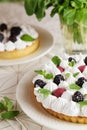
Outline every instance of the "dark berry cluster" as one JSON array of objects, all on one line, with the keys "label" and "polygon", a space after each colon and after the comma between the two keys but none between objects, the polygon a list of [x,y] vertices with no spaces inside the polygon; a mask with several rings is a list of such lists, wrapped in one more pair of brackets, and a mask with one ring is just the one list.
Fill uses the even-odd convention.
[{"label": "dark berry cluster", "polygon": [[72,97],[72,100],[75,102],[79,102],[84,100],[84,96],[80,93],[82,92],[76,91]]},{"label": "dark berry cluster", "polygon": [[18,36],[20,33],[22,29],[18,26],[15,26],[11,28],[11,36]]},{"label": "dark berry cluster", "polygon": [[3,24],[0,24],[0,31],[2,32],[6,30],[7,30],[7,25],[5,23],[1,23]]},{"label": "dark berry cluster", "polygon": [[7,39],[13,42],[17,41],[16,35],[17,37],[20,33],[22,29],[18,26],[14,26],[16,27],[12,27],[10,31],[10,37]]},{"label": "dark berry cluster", "polygon": [[84,62],[87,66],[87,55],[84,60]]},{"label": "dark berry cluster", "polygon": [[64,78],[63,75],[59,74],[55,76],[53,80],[54,83],[58,85],[59,85],[60,81],[63,80],[64,82]]},{"label": "dark berry cluster", "polygon": [[83,77],[80,77],[76,82],[77,85],[81,87],[82,87],[83,83],[87,80]]},{"label": "dark berry cluster", "polygon": [[0,34],[0,42],[2,42],[4,38],[4,36],[1,32]]},{"label": "dark berry cluster", "polygon": [[42,80],[41,79],[37,79],[34,84],[34,87],[37,87],[37,85],[42,88],[47,84]]}]

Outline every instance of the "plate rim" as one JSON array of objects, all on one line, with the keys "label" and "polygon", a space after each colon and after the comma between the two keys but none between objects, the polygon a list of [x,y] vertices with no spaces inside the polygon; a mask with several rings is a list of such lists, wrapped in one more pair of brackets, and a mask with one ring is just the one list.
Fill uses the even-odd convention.
[{"label": "plate rim", "polygon": [[[49,37],[51,42],[50,41],[50,46],[47,46],[50,48],[45,48],[44,46],[45,49],[43,50],[46,50],[39,55],[40,51],[41,48],[42,50],[43,44],[42,45],[40,44],[39,48],[33,53],[28,56],[23,57],[23,58],[9,59],[0,59],[0,66],[6,66],[13,65],[17,65],[26,63],[34,61],[42,57],[43,56],[44,56],[50,52],[54,46],[54,39],[52,33],[51,33],[47,30],[46,29],[36,25],[32,25],[32,23],[30,26],[34,27],[39,33],[44,32],[45,36],[44,34],[45,38],[47,33]],[[37,55],[36,57],[34,56]],[[42,37],[42,34],[41,35]],[[45,45],[46,47],[46,44]]]},{"label": "plate rim", "polygon": [[[53,127],[52,124],[46,123],[48,124],[44,124],[44,122],[39,119],[40,120],[36,120],[33,116],[29,115],[25,109],[26,107],[24,109],[24,105],[22,103],[26,104],[25,105],[27,104],[23,102],[23,99],[25,97],[21,97],[20,99],[20,93],[19,92],[21,87],[22,87],[22,91],[25,87],[21,85],[25,83],[23,82],[27,83],[25,82],[31,82],[33,81],[29,81],[28,74],[29,75],[31,73],[32,73],[32,76],[30,77],[35,76],[35,74],[31,72],[33,71],[32,69],[31,71],[27,72],[22,78],[17,86],[16,93],[16,98],[19,105],[25,114],[28,116],[37,123],[46,127],[57,130],[59,130],[55,127],[59,126],[60,130],[63,130],[67,125],[67,130],[70,130],[70,129],[73,130],[80,130],[78,129],[83,130],[87,128],[87,124],[81,124],[69,122],[62,120],[59,119],[46,112],[46,110],[43,110],[48,114],[44,115],[45,116],[51,116],[46,118],[50,119],[48,118],[52,117],[53,118],[49,120],[51,121],[51,120],[56,122],[54,123],[53,121]],[[32,106],[31,105],[33,104],[28,104],[32,109]],[[37,68],[35,66],[34,65],[33,69]],[[42,66],[41,64],[40,68]],[[43,117],[43,115],[41,116]],[[69,126],[69,129],[68,128]]]}]

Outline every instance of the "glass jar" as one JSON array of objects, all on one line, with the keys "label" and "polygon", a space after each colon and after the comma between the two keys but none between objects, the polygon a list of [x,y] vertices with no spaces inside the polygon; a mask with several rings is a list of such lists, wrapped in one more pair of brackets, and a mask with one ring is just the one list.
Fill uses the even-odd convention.
[{"label": "glass jar", "polygon": [[68,25],[70,26],[63,24],[61,24],[61,28],[63,39],[63,43],[65,52],[71,54],[73,54],[84,53],[82,54],[87,53],[87,23],[85,24],[79,23],[75,23],[72,25]]}]

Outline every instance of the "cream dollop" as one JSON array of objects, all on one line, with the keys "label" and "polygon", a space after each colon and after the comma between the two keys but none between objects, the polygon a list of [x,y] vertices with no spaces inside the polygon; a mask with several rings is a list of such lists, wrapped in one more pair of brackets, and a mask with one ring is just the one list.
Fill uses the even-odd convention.
[{"label": "cream dollop", "polygon": [[15,50],[15,44],[13,42],[9,41],[5,44],[5,48],[7,51],[11,51]]}]

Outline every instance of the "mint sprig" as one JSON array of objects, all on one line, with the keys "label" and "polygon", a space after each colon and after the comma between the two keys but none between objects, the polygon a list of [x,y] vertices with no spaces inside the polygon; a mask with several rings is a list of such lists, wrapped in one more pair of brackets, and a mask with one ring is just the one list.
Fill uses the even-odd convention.
[{"label": "mint sprig", "polygon": [[61,59],[57,56],[53,56],[55,57],[51,57],[53,58],[51,59],[53,63],[57,66],[59,66],[61,62]]},{"label": "mint sprig", "polygon": [[51,95],[51,91],[47,89],[42,88],[37,91],[41,94],[43,94],[44,97],[47,97],[50,93]]},{"label": "mint sprig", "polygon": [[80,90],[81,89],[80,86],[79,86],[76,84],[73,83],[69,85],[70,89]]},{"label": "mint sprig", "polygon": [[70,77],[70,73],[66,73],[65,76],[65,78],[69,78]]},{"label": "mint sprig", "polygon": [[16,115],[17,116],[19,113],[19,111],[14,109],[14,105],[12,101],[7,97],[4,97],[0,102],[0,118],[3,119],[14,119]]},{"label": "mint sprig", "polygon": [[25,41],[26,42],[31,42],[35,40],[34,38],[27,34],[25,34],[21,36],[21,40]]},{"label": "mint sprig", "polygon": [[81,107],[85,105],[87,105],[87,100],[79,102],[78,103]]},{"label": "mint sprig", "polygon": [[[56,14],[59,14],[60,20],[62,25],[68,25],[67,26],[67,28],[69,32],[73,38],[74,41],[80,44],[86,42],[86,36],[84,36],[87,31],[86,22],[87,24],[87,1],[85,0],[25,0],[25,5],[24,3],[26,12],[29,15],[31,15],[35,14],[38,20],[42,20],[46,15],[46,10],[51,7],[50,14],[51,18],[52,17]],[[62,27],[64,26],[60,26]]]},{"label": "mint sprig", "polygon": [[75,61],[72,61],[67,64],[71,67],[73,67],[75,65]]},{"label": "mint sprig", "polygon": [[78,72],[74,73],[73,74],[74,78],[75,77],[80,73]]},{"label": "mint sprig", "polygon": [[44,70],[35,70],[36,73],[44,76],[44,78],[49,79],[53,79],[53,74],[52,73],[48,73]]}]

